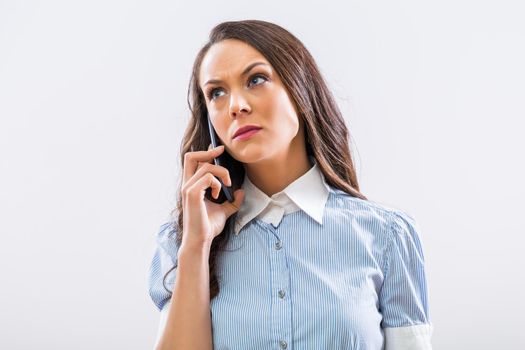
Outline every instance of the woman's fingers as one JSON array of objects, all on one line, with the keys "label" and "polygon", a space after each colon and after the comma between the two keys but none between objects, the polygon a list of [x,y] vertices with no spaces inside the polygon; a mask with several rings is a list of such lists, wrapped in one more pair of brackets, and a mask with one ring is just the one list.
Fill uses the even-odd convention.
[{"label": "woman's fingers", "polygon": [[230,203],[229,201],[225,201],[222,205],[225,209],[226,218],[227,217],[228,217],[235,213],[237,211],[238,211],[240,207],[244,200],[244,197],[245,193],[243,188],[235,190],[234,193],[234,202]]},{"label": "woman's fingers", "polygon": [[206,151],[201,151],[189,152],[184,155],[183,183],[186,184],[189,180],[196,172],[199,167],[199,162],[208,163],[213,162],[213,158],[219,156],[224,150],[224,146],[222,145],[214,149],[210,149]]},{"label": "woman's fingers", "polygon": [[194,175],[183,185],[184,190],[185,189],[190,187],[201,178],[209,173],[222,179],[222,182],[227,186],[231,186],[232,181],[229,173],[227,169],[221,166],[216,165],[207,163],[202,163],[202,166],[198,168]]},{"label": "woman's fingers", "polygon": [[[197,170],[199,168],[204,164],[208,163],[213,164],[215,164],[214,159],[214,157],[211,157],[208,162],[201,162],[199,161],[197,166]],[[211,143],[208,148],[208,151],[212,150],[213,148]]]},{"label": "woman's fingers", "polygon": [[[212,197],[217,198],[221,189],[221,183],[210,173],[208,173],[203,176],[199,178],[192,184],[188,188],[188,195],[191,201],[195,203],[202,200],[204,196],[205,191],[210,187],[212,188]],[[195,196],[192,199],[191,196]]]}]

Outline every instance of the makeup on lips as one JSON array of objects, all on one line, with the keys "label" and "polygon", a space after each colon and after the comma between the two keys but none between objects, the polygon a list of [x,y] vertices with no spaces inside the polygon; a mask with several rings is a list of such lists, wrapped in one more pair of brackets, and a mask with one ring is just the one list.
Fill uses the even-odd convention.
[{"label": "makeup on lips", "polygon": [[234,135],[233,140],[245,140],[256,134],[260,129],[262,129],[260,126],[256,125],[246,125],[241,127],[240,127],[235,131]]},{"label": "makeup on lips", "polygon": [[262,129],[252,129],[250,130],[240,134],[233,139],[235,140],[245,140],[250,138]]}]

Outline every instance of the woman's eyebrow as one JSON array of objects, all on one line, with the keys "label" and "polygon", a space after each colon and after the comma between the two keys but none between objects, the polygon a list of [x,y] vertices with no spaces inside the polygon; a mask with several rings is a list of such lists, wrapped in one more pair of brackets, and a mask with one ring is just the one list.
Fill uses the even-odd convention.
[{"label": "woman's eyebrow", "polygon": [[[269,65],[265,63],[260,61],[252,63],[245,68],[241,74],[241,76],[243,76],[247,74],[250,70],[256,66],[261,65]],[[212,80],[208,80],[204,85],[205,86],[209,84],[216,83],[221,83],[222,81],[223,80],[214,79],[210,79]]]}]

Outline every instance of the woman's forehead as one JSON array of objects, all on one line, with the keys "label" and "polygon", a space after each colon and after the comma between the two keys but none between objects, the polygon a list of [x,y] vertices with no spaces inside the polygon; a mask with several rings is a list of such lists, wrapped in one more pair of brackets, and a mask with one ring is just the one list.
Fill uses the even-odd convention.
[{"label": "woman's forehead", "polygon": [[202,61],[199,74],[200,80],[199,84],[200,86],[210,79],[226,79],[231,76],[234,77],[239,76],[248,65],[255,62],[263,62],[269,65],[269,63],[261,53],[251,46],[241,41],[228,39],[215,44],[211,46]]}]

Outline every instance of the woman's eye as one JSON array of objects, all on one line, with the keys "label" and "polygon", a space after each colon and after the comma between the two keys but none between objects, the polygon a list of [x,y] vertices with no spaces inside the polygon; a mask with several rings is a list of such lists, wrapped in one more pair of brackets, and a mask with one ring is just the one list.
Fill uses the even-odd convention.
[{"label": "woman's eye", "polygon": [[[255,75],[251,78],[250,79],[250,83],[258,80],[259,78],[263,80],[261,81],[265,81],[267,80],[263,75],[257,74],[259,75]],[[256,84],[254,85],[258,85],[260,84]]]},{"label": "woman's eye", "polygon": [[214,98],[219,96],[215,95],[215,92],[220,91],[222,90],[219,89],[212,89],[208,94],[208,98],[211,100],[216,99]]},{"label": "woman's eye", "polygon": [[[253,85],[250,83],[254,83],[254,85],[259,85],[263,82],[264,82],[268,80],[265,76],[261,74],[259,74],[252,76],[249,80],[249,85]],[[209,100],[213,100],[218,97],[221,95],[217,95],[216,92],[220,92],[223,90],[219,88],[213,88],[215,89],[211,89],[208,93],[207,96]]]}]

